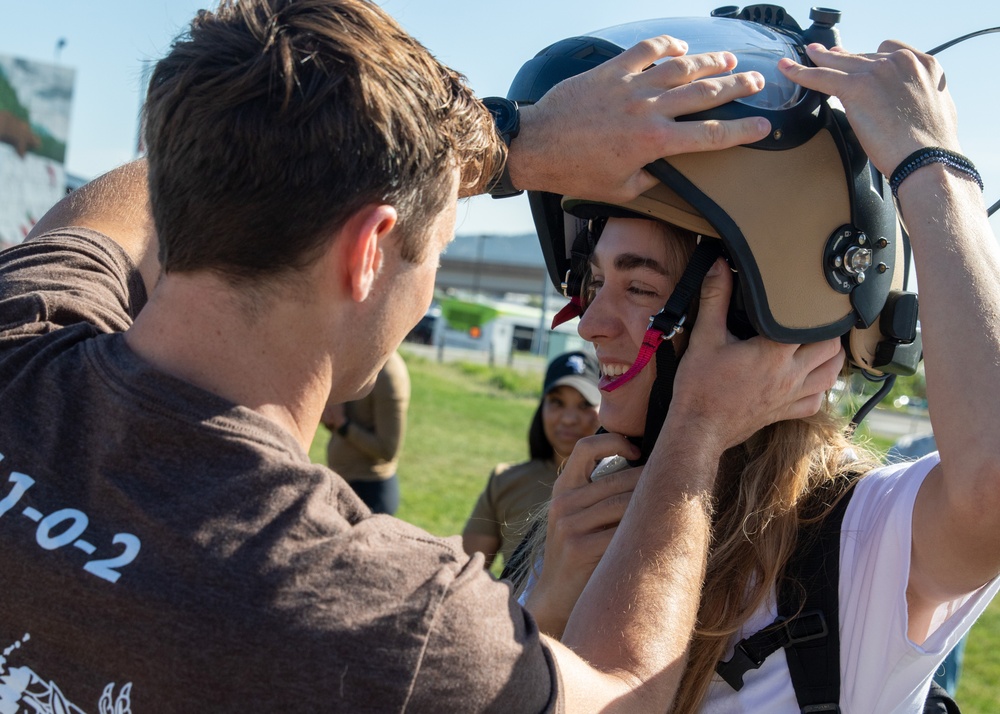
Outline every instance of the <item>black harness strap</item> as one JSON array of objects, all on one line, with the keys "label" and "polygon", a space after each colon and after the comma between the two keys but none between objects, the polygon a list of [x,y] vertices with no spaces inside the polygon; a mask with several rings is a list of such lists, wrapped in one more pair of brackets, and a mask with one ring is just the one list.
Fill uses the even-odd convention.
[{"label": "black harness strap", "polygon": [[826,636],[828,632],[825,619],[822,613],[817,611],[807,611],[790,620],[780,616],[769,626],[736,644],[732,659],[717,664],[716,672],[738,692],[744,685],[743,676],[749,670],[759,668],[768,657],[779,649],[789,647],[799,643]]},{"label": "black harness strap", "polygon": [[[722,253],[722,240],[702,237],[673,291],[661,311],[653,318],[651,326],[668,335],[687,313],[693,299],[698,295],[707,272]],[[664,423],[670,405],[678,360],[672,342],[668,341],[656,350],[657,375],[650,392],[640,459],[631,463],[635,465],[643,464],[647,461]]]},{"label": "black harness strap", "polygon": [[923,714],[961,714],[957,704],[947,690],[938,684],[936,681],[932,680],[929,692],[924,705]]},{"label": "black harness strap", "polygon": [[803,714],[814,712],[840,712],[839,581],[839,559],[842,521],[854,490],[853,483],[825,518],[809,527],[799,531],[800,542],[788,564],[778,592],[778,615],[793,619],[797,613],[819,612],[824,619],[829,636],[796,642],[784,649],[797,700]]},{"label": "black harness strap", "polygon": [[738,643],[730,660],[718,663],[716,671],[737,691],[743,687],[743,675],[749,670],[759,668],[766,658],[780,648],[784,648],[796,697],[803,714],[815,712],[839,712],[840,676],[839,637],[839,558],[841,525],[846,508],[854,491],[852,484],[824,520],[800,530],[799,541],[778,588],[778,617],[771,625]]},{"label": "black harness strap", "polygon": [[[759,668],[768,655],[784,647],[794,691],[802,713],[840,712],[839,583],[840,536],[843,518],[854,491],[855,483],[847,490],[825,519],[800,531],[800,540],[787,566],[778,591],[778,618],[771,625],[737,644],[733,658],[717,665],[717,672],[737,691],[743,687],[743,675],[749,670]],[[948,692],[932,680],[924,705],[923,714],[961,714],[957,704]]]}]

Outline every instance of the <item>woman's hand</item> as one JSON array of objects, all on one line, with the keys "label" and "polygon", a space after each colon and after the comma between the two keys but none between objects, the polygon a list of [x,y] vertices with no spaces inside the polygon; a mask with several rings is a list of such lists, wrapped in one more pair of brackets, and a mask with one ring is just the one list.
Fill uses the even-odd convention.
[{"label": "woman's hand", "polygon": [[641,468],[632,468],[614,473],[594,482],[590,480],[591,473],[602,459],[617,454],[631,459],[639,457],[639,449],[621,435],[606,433],[579,440],[554,485],[548,515],[543,567],[539,579],[527,598],[526,606],[535,618],[542,632],[556,638],[561,637],[571,611],[608,546],[625,511],[640,474]]},{"label": "woman's hand", "polygon": [[816,67],[806,67],[787,59],[779,60],[779,69],[790,79],[808,88],[839,97],[851,126],[872,162],[885,176],[889,176],[904,158],[917,149],[933,146],[959,151],[956,110],[948,92],[943,70],[934,58],[900,42],[886,41],[880,45],[878,54],[850,54],[840,48],[829,50],[819,45],[810,45],[806,51]]}]

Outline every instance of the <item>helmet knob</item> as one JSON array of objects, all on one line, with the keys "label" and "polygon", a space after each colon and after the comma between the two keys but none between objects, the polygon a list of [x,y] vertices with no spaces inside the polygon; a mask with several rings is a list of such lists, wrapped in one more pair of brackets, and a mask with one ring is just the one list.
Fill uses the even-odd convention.
[{"label": "helmet knob", "polygon": [[846,272],[862,280],[865,271],[871,268],[873,260],[873,253],[871,249],[859,246],[852,246],[847,249],[844,259],[843,267]]},{"label": "helmet knob", "polygon": [[739,6],[733,5],[729,6],[724,6],[714,9],[710,14],[711,17],[728,18],[738,18],[740,10]]},{"label": "helmet knob", "polygon": [[841,21],[842,13],[838,10],[829,8],[817,7],[813,7],[810,11],[810,19],[815,24],[822,27],[832,28],[836,24]]},{"label": "helmet knob", "polygon": [[830,8],[814,7],[810,10],[810,19],[814,23],[804,31],[803,38],[807,44],[815,42],[821,44],[829,49],[840,44],[839,32],[834,26],[841,21],[841,11]]}]

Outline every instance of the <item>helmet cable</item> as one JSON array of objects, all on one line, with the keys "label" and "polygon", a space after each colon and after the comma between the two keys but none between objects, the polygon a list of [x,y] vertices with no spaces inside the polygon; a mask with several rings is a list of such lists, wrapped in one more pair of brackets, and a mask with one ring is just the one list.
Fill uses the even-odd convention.
[{"label": "helmet cable", "polygon": [[[963,35],[942,44],[928,51],[927,54],[933,56],[949,48],[972,38],[984,35],[1000,32],[1000,27],[992,27],[983,29]],[[987,210],[987,217],[992,216],[1000,205],[1000,199]]]}]

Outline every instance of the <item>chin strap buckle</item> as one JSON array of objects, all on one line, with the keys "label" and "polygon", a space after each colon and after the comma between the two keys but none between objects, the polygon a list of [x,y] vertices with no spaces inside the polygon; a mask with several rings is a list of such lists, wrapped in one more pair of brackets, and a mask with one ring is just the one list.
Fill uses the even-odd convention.
[{"label": "chin strap buckle", "polygon": [[650,317],[649,323],[647,327],[647,331],[654,330],[660,333],[659,339],[662,341],[667,341],[671,340],[678,335],[684,332],[684,325],[686,321],[686,314],[682,314],[674,323],[672,326],[668,327],[670,321],[661,319],[666,316],[662,309],[660,312]]}]

